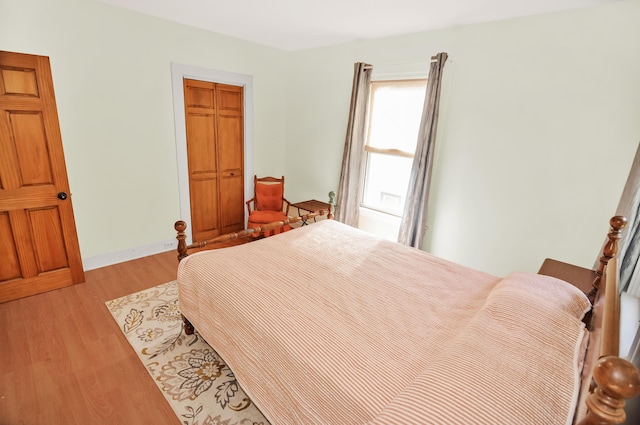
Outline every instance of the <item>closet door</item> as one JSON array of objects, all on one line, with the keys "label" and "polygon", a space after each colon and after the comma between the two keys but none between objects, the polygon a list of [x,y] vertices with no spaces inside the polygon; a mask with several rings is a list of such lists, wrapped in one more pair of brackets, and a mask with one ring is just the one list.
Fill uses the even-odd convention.
[{"label": "closet door", "polygon": [[184,79],[184,88],[187,149],[188,158],[191,214],[191,228],[193,240],[205,240],[227,232],[244,229],[243,146],[243,109],[242,88],[203,81]]},{"label": "closet door", "polygon": [[243,88],[236,86],[216,84],[217,119],[219,155],[219,166],[221,171],[220,182],[220,203],[223,207],[220,211],[222,233],[226,233],[240,230],[244,228],[244,204],[243,200],[244,188],[244,173],[243,160],[244,156],[243,141]]}]

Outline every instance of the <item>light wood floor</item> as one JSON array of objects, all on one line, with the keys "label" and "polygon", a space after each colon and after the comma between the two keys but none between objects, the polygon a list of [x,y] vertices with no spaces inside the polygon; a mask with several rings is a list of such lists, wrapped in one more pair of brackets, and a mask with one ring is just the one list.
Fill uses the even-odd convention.
[{"label": "light wood floor", "polygon": [[0,305],[0,425],[37,424],[58,425],[141,424],[176,425],[181,424],[119,329],[105,306],[106,301],[154,286],[175,279],[177,260],[174,251],[86,272],[86,283],[6,303]]}]

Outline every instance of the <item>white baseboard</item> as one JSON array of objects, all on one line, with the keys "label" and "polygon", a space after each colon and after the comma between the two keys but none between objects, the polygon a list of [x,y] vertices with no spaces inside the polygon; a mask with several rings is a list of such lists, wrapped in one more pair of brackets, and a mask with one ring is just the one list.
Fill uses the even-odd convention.
[{"label": "white baseboard", "polygon": [[177,241],[169,239],[169,240],[162,241],[124,250],[101,255],[82,259],[83,263],[83,269],[86,271],[115,264],[140,258],[151,255],[177,249]]}]

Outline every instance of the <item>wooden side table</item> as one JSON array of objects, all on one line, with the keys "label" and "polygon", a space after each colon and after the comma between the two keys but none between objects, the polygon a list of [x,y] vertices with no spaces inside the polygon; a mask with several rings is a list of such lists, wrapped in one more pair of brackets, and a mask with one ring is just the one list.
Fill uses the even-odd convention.
[{"label": "wooden side table", "polygon": [[[291,207],[297,208],[299,216],[302,216],[301,210],[308,211],[306,212],[312,213],[317,212],[321,210],[330,211],[331,205],[327,203],[313,199],[309,200],[291,204]],[[308,224],[305,219],[301,222],[301,226]],[[315,216],[312,220],[316,221]]]}]

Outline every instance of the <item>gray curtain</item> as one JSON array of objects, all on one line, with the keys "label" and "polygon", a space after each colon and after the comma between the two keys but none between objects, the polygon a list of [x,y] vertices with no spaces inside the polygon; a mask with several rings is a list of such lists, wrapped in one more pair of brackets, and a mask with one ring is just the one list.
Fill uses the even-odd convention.
[{"label": "gray curtain", "polygon": [[443,68],[448,56],[447,53],[440,53],[430,59],[431,60],[424,105],[413,164],[402,218],[399,230],[398,242],[421,249],[422,242],[426,228],[426,216],[435,145],[437,124],[439,112],[440,92]]},{"label": "gray curtain", "polygon": [[623,238],[621,241],[618,254],[620,269],[620,289],[640,298],[640,183],[640,145],[639,145],[617,210],[616,214],[625,216],[628,220],[627,225],[623,232]]},{"label": "gray curtain", "polygon": [[359,216],[359,210],[362,194],[361,186],[364,172],[364,149],[366,124],[372,69],[371,65],[359,62],[354,64],[354,72],[352,92],[349,116],[345,142],[341,174],[338,191],[335,219],[350,226],[357,227]]}]

